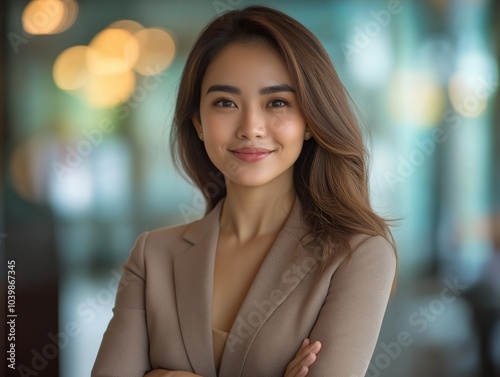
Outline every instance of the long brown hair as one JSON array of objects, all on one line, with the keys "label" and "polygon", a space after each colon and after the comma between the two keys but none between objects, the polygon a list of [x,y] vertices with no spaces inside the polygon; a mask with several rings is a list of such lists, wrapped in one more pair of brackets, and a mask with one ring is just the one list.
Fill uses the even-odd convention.
[{"label": "long brown hair", "polygon": [[396,248],[387,222],[373,211],[370,204],[368,182],[367,155],[359,125],[352,109],[349,95],[341,82],[327,53],[314,35],[296,20],[281,12],[265,6],[250,6],[240,10],[235,10],[218,17],[203,30],[189,54],[181,79],[171,135],[171,153],[177,168],[182,167],[193,182],[202,192],[207,202],[207,213],[226,195],[225,187],[220,184],[222,175],[209,158],[203,144],[199,139],[191,118],[199,113],[201,84],[207,68],[216,55],[229,43],[263,41],[276,50],[287,66],[306,123],[313,137],[304,143],[303,148],[294,166],[294,183],[297,195],[303,207],[302,216],[321,246],[322,261],[328,261],[336,244],[336,256],[341,249],[349,257],[352,252],[349,243],[350,236],[358,233],[383,236]]}]

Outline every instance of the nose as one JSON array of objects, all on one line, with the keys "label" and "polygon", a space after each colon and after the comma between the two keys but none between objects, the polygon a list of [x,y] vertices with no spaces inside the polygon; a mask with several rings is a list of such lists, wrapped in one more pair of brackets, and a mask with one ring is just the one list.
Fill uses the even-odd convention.
[{"label": "nose", "polygon": [[243,139],[253,140],[255,138],[261,138],[265,136],[266,132],[266,125],[265,114],[262,112],[264,111],[256,106],[254,107],[250,107],[243,111],[242,111],[239,125],[236,133],[238,138]]}]

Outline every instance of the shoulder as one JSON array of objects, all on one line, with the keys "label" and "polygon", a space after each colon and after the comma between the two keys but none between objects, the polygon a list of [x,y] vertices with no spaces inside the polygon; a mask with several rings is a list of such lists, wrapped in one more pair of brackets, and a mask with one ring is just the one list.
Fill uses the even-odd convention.
[{"label": "shoulder", "polygon": [[146,259],[160,257],[164,258],[165,256],[173,258],[186,250],[193,245],[212,237],[217,231],[219,216],[223,202],[222,200],[204,216],[200,219],[188,223],[154,229],[143,233],[138,237],[132,254],[141,254],[142,258]]},{"label": "shoulder", "polygon": [[319,260],[325,262],[325,265],[320,269],[321,273],[333,281],[341,279],[350,279],[354,278],[366,281],[374,277],[381,276],[387,277],[392,282],[397,272],[397,258],[396,251],[390,241],[381,236],[375,236],[359,233],[351,235],[348,239],[350,248],[350,253],[343,252],[333,253],[327,261],[316,254],[313,255]]},{"label": "shoulder", "polygon": [[162,227],[143,232],[137,237],[130,254],[130,258],[151,259],[155,259],[160,255],[165,256],[174,257],[192,245],[189,239],[186,235],[194,231],[199,227],[202,226],[203,218],[189,223]]},{"label": "shoulder", "polygon": [[376,271],[395,274],[397,262],[397,255],[395,249],[389,240],[382,236],[373,236],[365,234],[356,234],[350,237],[351,257],[346,259],[346,264],[355,268],[372,271]]},{"label": "shoulder", "polygon": [[146,232],[147,234],[147,239],[144,246],[148,249],[152,248],[165,247],[166,245],[177,246],[184,244],[192,245],[193,235],[198,235],[203,232],[208,230],[212,225],[208,216],[202,218],[188,223],[169,226],[154,229]]},{"label": "shoulder", "polygon": [[393,255],[395,251],[392,245],[387,238],[380,235],[374,236],[366,234],[360,233],[352,235],[349,239],[350,245],[353,251],[360,250],[366,250],[367,248],[372,250],[376,250],[376,252],[391,252]]},{"label": "shoulder", "polygon": [[[370,292],[370,295],[381,295],[388,298],[391,291],[395,280],[397,269],[397,258],[394,248],[388,240],[381,236],[372,236],[364,234],[357,234],[350,237],[351,252],[350,256],[345,257],[334,271],[330,281],[329,293],[344,294],[352,294],[365,297],[366,292]],[[379,302],[385,302],[385,299]]]},{"label": "shoulder", "polygon": [[183,238],[183,234],[193,225],[197,223],[202,220],[196,220],[196,221],[189,223],[162,227],[150,230],[146,232],[147,236],[147,242],[146,240],[147,247],[152,247],[158,245],[165,245],[166,242],[174,242]]}]

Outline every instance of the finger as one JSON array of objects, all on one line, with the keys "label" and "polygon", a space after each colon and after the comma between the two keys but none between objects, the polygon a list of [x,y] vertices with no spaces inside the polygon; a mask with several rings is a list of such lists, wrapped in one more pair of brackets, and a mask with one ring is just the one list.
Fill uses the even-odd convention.
[{"label": "finger", "polygon": [[318,341],[308,346],[303,341],[303,346],[300,348],[295,357],[292,361],[288,366],[287,370],[292,376],[297,375],[302,367],[309,367],[315,362],[316,358],[316,354],[320,351],[321,347],[321,343]]},{"label": "finger", "polygon": [[291,369],[289,375],[292,376],[297,377],[301,377],[306,376],[309,370],[309,367],[314,363],[316,359],[316,355],[312,353],[309,353],[305,358]]},{"label": "finger", "polygon": [[294,377],[304,377],[308,374],[309,368],[305,366],[304,366],[300,368],[298,372]]},{"label": "finger", "polygon": [[309,345],[310,341],[308,338],[305,338],[302,343],[300,347],[297,351],[294,358],[289,364],[287,368],[287,371],[292,370],[300,361],[299,357],[302,351]]},{"label": "finger", "polygon": [[310,339],[308,338],[304,338],[303,342],[302,342],[301,346],[297,352],[296,354],[302,349],[309,345],[310,343]]},{"label": "finger", "polygon": [[285,372],[285,377],[304,377],[307,375],[308,371],[308,367],[303,366],[298,369],[294,368],[293,370],[287,370],[286,374]]},{"label": "finger", "polygon": [[290,365],[291,369],[294,368],[301,363],[303,363],[300,365],[305,365],[309,366],[313,363],[308,364],[303,360],[308,357],[309,354],[316,354],[320,351],[321,347],[321,342],[317,341],[312,344],[309,344],[311,340],[307,339],[307,340],[303,345],[297,352],[295,357],[289,365]]},{"label": "finger", "polygon": [[308,354],[312,353],[317,354],[321,349],[322,344],[318,341],[313,342],[313,343],[301,348],[296,354],[296,358],[298,357],[300,360],[300,357],[305,358]]}]

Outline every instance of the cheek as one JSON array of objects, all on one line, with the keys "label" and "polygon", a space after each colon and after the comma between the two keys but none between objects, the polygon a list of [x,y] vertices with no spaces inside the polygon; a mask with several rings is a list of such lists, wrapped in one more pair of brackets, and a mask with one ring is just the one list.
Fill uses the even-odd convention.
[{"label": "cheek", "polygon": [[278,141],[288,145],[302,144],[305,130],[305,122],[299,117],[295,117],[290,119],[280,119],[279,121],[275,122],[272,128],[276,139]]},{"label": "cheek", "polygon": [[216,141],[220,142],[226,140],[230,137],[232,133],[232,129],[231,122],[228,117],[220,114],[212,114],[214,113],[205,115],[202,119],[202,124],[205,131],[205,141],[207,142]]}]

